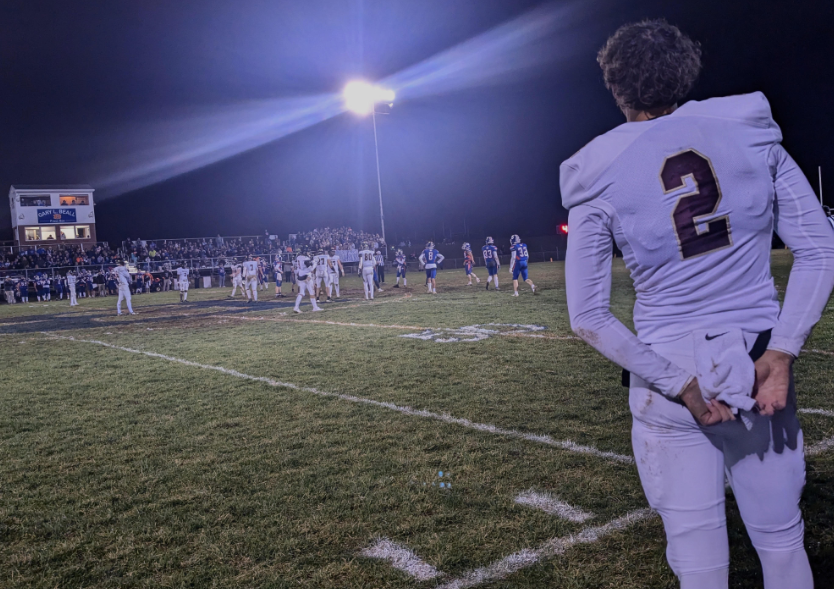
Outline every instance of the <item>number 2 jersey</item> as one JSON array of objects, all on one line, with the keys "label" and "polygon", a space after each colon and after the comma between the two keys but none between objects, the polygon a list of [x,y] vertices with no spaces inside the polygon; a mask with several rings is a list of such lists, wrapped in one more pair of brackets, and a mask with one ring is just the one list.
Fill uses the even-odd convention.
[{"label": "number 2 jersey", "polygon": [[[682,383],[680,371],[659,362],[660,358],[639,343],[671,342],[695,330],[737,328],[756,333],[773,328],[769,347],[797,355],[814,324],[819,320],[834,283],[834,234],[808,181],[781,145],[782,134],[762,93],[687,102],[671,114],[648,121],[626,123],[595,139],[561,165],[560,180],[563,205],[568,209],[570,230],[566,264],[567,296],[572,327],[609,358],[669,392]],[[612,244],[617,243],[637,291],[633,317],[639,340],[609,312]],[[774,230],[795,255],[790,283],[781,312],[770,269],[771,238]]]}]

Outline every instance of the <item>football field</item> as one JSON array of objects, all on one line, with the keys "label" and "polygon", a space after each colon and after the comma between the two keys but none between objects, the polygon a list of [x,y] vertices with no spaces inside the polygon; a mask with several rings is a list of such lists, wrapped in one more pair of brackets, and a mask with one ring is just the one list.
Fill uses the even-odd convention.
[{"label": "football field", "polygon": [[[438,295],[426,295],[421,272],[409,274],[409,288],[392,289],[392,276],[374,302],[364,302],[358,277],[342,278],[342,299],[313,314],[305,300],[302,315],[292,314],[293,297],[275,300],[271,287],[255,305],[227,297],[231,289],[191,289],[188,303],[179,304],[177,292],[133,296],[137,316],[115,316],[116,297],[81,299],[77,308],[63,301],[0,306],[0,587],[102,587],[519,588],[676,587],[676,581],[665,560],[661,520],[647,508],[632,456],[627,391],[620,384],[620,370],[571,333],[565,299],[563,263],[531,264],[530,275],[542,292],[534,296],[526,285],[516,299],[504,268],[500,292],[484,290],[485,269],[476,267],[482,285],[467,287],[462,269],[438,273]],[[834,586],[834,303],[830,303],[795,367],[808,464],[805,494],[806,542],[818,587]],[[728,507],[732,554],[731,587],[761,587],[758,563],[729,492]],[[620,259],[614,261],[613,312],[629,326],[634,293]],[[774,251],[773,270],[781,295],[790,269],[790,254]]]}]

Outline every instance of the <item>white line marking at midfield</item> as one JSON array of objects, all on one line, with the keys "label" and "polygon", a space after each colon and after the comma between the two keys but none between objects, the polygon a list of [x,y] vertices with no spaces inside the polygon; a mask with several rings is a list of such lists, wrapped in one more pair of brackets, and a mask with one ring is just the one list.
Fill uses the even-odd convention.
[{"label": "white line marking at midfield", "polygon": [[479,431],[538,443],[562,449],[574,453],[590,455],[621,463],[634,464],[633,457],[578,444],[569,440],[557,440],[548,435],[537,435],[475,422],[462,418],[455,417],[445,413],[438,413],[345,394],[322,391],[317,389],[279,381],[269,378],[250,375],[222,367],[202,364],[157,353],[123,347],[96,340],[88,340],[65,336],[60,336],[50,332],[40,332],[53,338],[97,345],[130,353],[143,355],[193,367],[216,371],[232,376],[262,383],[277,387],[281,387],[350,402],[384,408],[411,416],[422,417]]},{"label": "white line marking at midfield", "polygon": [[515,503],[544,511],[549,514],[577,523],[582,523],[589,519],[593,518],[594,514],[586,512],[567,503],[560,500],[549,493],[543,492],[539,493],[531,489],[518,495],[515,499]]},{"label": "white line marking at midfield", "polygon": [[649,509],[642,509],[613,520],[601,526],[585,528],[577,534],[561,538],[551,538],[535,549],[525,549],[497,561],[485,567],[476,569],[466,573],[457,578],[440,585],[435,589],[464,589],[505,578],[511,574],[534,565],[545,559],[562,554],[575,545],[593,543],[617,531],[622,530],[637,522],[654,517],[655,513]]},{"label": "white line marking at midfield", "polygon": [[360,552],[361,556],[388,561],[394,568],[402,571],[419,581],[424,581],[436,578],[442,574],[433,567],[415,555],[413,551],[386,538],[380,538],[369,547]]}]

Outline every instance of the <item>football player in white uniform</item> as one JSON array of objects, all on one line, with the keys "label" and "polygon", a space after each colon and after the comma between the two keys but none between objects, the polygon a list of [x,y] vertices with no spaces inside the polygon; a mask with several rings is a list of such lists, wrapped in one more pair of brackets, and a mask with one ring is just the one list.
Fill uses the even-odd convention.
[{"label": "football player in white uniform", "polygon": [[259,270],[257,262],[250,255],[247,260],[242,265],[242,271],[244,283],[244,291],[247,297],[247,302],[257,301],[258,277]]},{"label": "football player in white uniform", "polygon": [[233,289],[230,297],[234,298],[235,295],[238,288],[240,288],[243,294],[245,294],[245,290],[243,286],[242,270],[242,266],[236,262],[232,267],[232,279]]},{"label": "football player in white uniform", "polygon": [[[632,440],[639,475],[650,505],[661,514],[667,537],[667,558],[683,589],[725,589],[728,585],[729,558],[724,481],[728,479],[748,533],[762,565],[765,589],[811,589],[813,580],[803,541],[804,526],[799,504],[805,477],[802,431],[798,422],[791,364],[823,311],[834,285],[834,234],[807,180],[780,143],[782,135],[764,95],[757,93],[678,104],[692,87],[700,71],[700,47],[666,21],[645,21],[620,28],[597,55],[607,84],[628,122],[594,139],[561,166],[560,180],[563,205],[570,211],[566,271],[567,299],[572,330],[608,358],[630,371],[630,407],[633,417]],[[609,311],[613,244],[621,250],[637,294],[633,317],[636,336]],[[769,271],[772,231],[792,250],[794,258],[782,309]]]},{"label": "football player in white uniform", "polygon": [[336,298],[340,298],[340,287],[339,283],[340,275],[344,277],[344,269],[338,256],[335,249],[331,249],[327,258],[328,280],[328,300],[331,300],[332,292],[335,286]]},{"label": "football player in white uniform", "polygon": [[[313,262],[314,268],[313,273],[313,277],[315,292],[315,298],[318,300],[322,293],[326,293],[326,289],[329,279],[327,265],[327,256],[322,250],[318,250],[313,258]],[[326,300],[330,299],[329,294]]]},{"label": "football player in white uniform", "polygon": [[314,269],[313,260],[307,255],[303,253],[296,257],[294,265],[296,280],[299,289],[294,308],[295,313],[301,313],[300,305],[304,295],[308,294],[314,311],[319,311],[323,310],[318,306],[314,293],[313,274]]},{"label": "football player in white uniform", "polygon": [[78,304],[77,300],[76,285],[77,278],[72,271],[68,271],[66,276],[68,288],[70,296],[70,306],[77,306]]},{"label": "football player in white uniform", "polygon": [[115,268],[115,272],[118,279],[118,290],[117,311],[117,315],[122,315],[121,309],[122,301],[126,301],[127,309],[131,315],[135,315],[132,306],[130,287],[131,279],[130,273],[128,267],[128,260],[124,260],[123,263]]},{"label": "football player in white uniform", "polygon": [[282,294],[283,274],[283,264],[282,257],[280,254],[276,256],[273,266],[273,270],[275,282],[275,297],[278,298],[285,296]]},{"label": "football player in white uniform", "polygon": [[363,281],[363,286],[366,300],[373,300],[374,296],[374,271],[376,262],[373,251],[363,244],[363,248],[359,253],[359,264],[358,271]]},{"label": "football player in white uniform", "polygon": [[178,289],[180,293],[180,303],[187,301],[187,298],[189,286],[189,269],[186,267],[185,262],[182,262],[181,267],[176,270],[178,286]]}]

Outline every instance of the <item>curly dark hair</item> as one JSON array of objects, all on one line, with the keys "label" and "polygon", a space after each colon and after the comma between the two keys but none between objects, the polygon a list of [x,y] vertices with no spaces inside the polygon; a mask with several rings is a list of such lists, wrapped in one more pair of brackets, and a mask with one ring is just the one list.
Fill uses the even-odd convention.
[{"label": "curly dark hair", "polygon": [[701,53],[700,44],[692,40],[676,27],[661,19],[643,21],[622,26],[609,38],[597,55],[597,60],[602,69],[606,87],[611,91],[619,107],[644,111],[676,104],[690,92],[701,70]]}]

